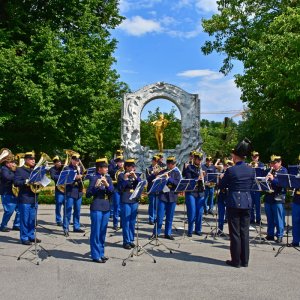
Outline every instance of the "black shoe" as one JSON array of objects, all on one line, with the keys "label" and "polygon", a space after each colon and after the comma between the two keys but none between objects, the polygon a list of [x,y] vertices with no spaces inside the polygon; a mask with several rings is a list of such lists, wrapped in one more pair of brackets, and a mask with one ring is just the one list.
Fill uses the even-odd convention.
[{"label": "black shoe", "polygon": [[278,243],[282,243],[282,237],[278,237],[275,242]]},{"label": "black shoe", "polygon": [[113,229],[114,231],[118,231],[119,227],[118,229],[118,226],[114,226]]},{"label": "black shoe", "polygon": [[57,226],[63,226],[63,223],[61,222],[57,222]]},{"label": "black shoe", "polygon": [[97,259],[93,259],[93,262],[98,263],[105,263],[106,261],[107,260]]},{"label": "black shoe", "polygon": [[226,237],[226,234],[221,231],[218,231],[217,236],[222,237]]},{"label": "black shoe", "polygon": [[69,236],[69,231],[68,230],[64,230],[64,236],[67,237]]},{"label": "black shoe", "polygon": [[102,257],[101,258],[102,261],[107,261],[109,258],[105,256],[104,256]]},{"label": "black shoe", "polygon": [[25,241],[22,241],[23,246],[24,245],[27,245],[28,246],[33,244],[28,240]]},{"label": "black shoe", "polygon": [[2,232],[10,232],[10,229],[6,227],[5,227],[0,230]]},{"label": "black shoe", "polygon": [[226,218],[224,221],[224,224],[227,224],[228,222],[228,220]]},{"label": "black shoe", "polygon": [[299,247],[299,241],[298,243],[294,243],[294,242],[290,245],[294,247]]},{"label": "black shoe", "polygon": [[205,209],[204,214],[205,215],[209,214],[208,213]]},{"label": "black shoe", "polygon": [[83,233],[86,231],[82,229],[74,229],[73,232],[78,233]]},{"label": "black shoe", "polygon": [[156,235],[155,237],[155,234],[152,234],[149,238],[149,240],[155,239]]},{"label": "black shoe", "polygon": [[188,232],[187,237],[192,237],[192,235],[193,234],[189,233]]},{"label": "black shoe", "polygon": [[248,263],[241,263],[241,266],[244,267],[248,267]]},{"label": "black shoe", "polygon": [[268,235],[264,238],[269,241],[274,241],[274,236],[268,236]]},{"label": "black shoe", "polygon": [[234,264],[231,260],[226,260],[226,264],[233,267],[238,268],[240,268],[240,265],[238,265]]},{"label": "black shoe", "polygon": [[[36,239],[36,243],[41,243],[41,240],[37,238]],[[35,241],[35,239],[30,239],[30,242],[34,243]]]},{"label": "black shoe", "polygon": [[11,229],[14,231],[20,231],[20,227],[19,226],[15,226]]},{"label": "black shoe", "polygon": [[199,236],[202,236],[202,233],[200,232],[195,232],[193,233]]},{"label": "black shoe", "polygon": [[153,221],[149,221],[149,225],[154,225],[154,222]]},{"label": "black shoe", "polygon": [[263,222],[259,221],[256,221],[255,224],[258,225],[263,225]]},{"label": "black shoe", "polygon": [[171,235],[165,235],[164,237],[167,239],[171,240],[175,240],[173,236]]},{"label": "black shoe", "polygon": [[126,244],[122,246],[124,247],[122,248],[129,250],[131,249],[131,245],[130,244]]},{"label": "black shoe", "polygon": [[130,244],[131,248],[134,248],[136,246],[133,242],[131,243]]},{"label": "black shoe", "polygon": [[209,210],[208,213],[209,214],[213,216],[214,216],[214,212],[211,210]]}]

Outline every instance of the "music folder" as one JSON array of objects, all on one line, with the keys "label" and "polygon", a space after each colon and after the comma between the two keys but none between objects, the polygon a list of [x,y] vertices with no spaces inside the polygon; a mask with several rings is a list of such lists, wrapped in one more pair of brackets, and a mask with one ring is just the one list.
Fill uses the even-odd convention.
[{"label": "music folder", "polygon": [[141,180],[143,181],[140,181],[134,191],[131,195],[129,199],[130,200],[132,200],[140,198],[144,189],[145,185],[146,187],[147,181],[145,180]]},{"label": "music folder", "polygon": [[149,194],[154,193],[158,193],[163,192],[164,189],[167,183],[167,179],[163,177],[162,178],[158,178],[153,180],[153,184],[151,188],[148,193]]},{"label": "music folder", "polygon": [[72,184],[74,182],[76,175],[76,171],[74,170],[63,170],[60,174],[58,180],[56,184],[56,186]]},{"label": "music folder", "polygon": [[181,179],[175,190],[175,193],[184,192],[190,192],[195,191],[196,183],[197,185],[197,180],[195,179]]},{"label": "music folder", "polygon": [[48,185],[51,181],[46,175],[47,169],[46,171],[46,166],[41,166],[36,168],[31,172],[28,183],[31,184],[39,184],[43,186],[44,187]]}]

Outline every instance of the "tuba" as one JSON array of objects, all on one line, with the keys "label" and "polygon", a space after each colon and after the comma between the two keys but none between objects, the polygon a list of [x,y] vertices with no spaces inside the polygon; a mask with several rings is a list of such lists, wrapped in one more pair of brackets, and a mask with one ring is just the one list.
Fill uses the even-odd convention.
[{"label": "tuba", "polygon": [[[18,163],[17,167],[21,167],[23,166],[25,162],[24,157],[25,157],[25,153],[19,153],[15,155],[15,157],[18,161]],[[19,188],[13,185],[12,186],[12,191],[15,197],[18,197],[19,192]]]},{"label": "tuba", "polygon": [[2,148],[0,151],[0,163],[1,163],[5,161],[7,157],[12,155],[12,152],[7,148]]},{"label": "tuba", "polygon": [[118,169],[115,174],[115,178],[114,179],[116,180],[113,180],[113,184],[117,184],[118,178],[119,175],[125,171],[124,167],[122,167]]}]

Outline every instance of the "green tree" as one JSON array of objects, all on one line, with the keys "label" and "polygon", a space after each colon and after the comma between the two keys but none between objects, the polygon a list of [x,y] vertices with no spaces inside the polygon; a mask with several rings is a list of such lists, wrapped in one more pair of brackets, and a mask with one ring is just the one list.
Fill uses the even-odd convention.
[{"label": "green tree", "polygon": [[117,42],[110,33],[123,19],[119,14],[117,0],[108,1],[94,0],[46,1],[39,0],[19,1],[1,1],[0,42],[0,143],[14,151],[34,150],[48,152],[50,155],[65,148],[71,148],[80,152],[88,160],[100,154],[110,154],[110,150],[119,147],[120,139],[120,101],[124,93],[128,91],[127,85],[119,81],[119,76],[112,66],[115,62],[113,55]]},{"label": "green tree", "polygon": [[202,48],[203,53],[209,54],[215,51],[226,55],[221,71],[226,74],[232,69],[232,60],[240,60],[244,66],[244,73],[236,76],[237,86],[241,88],[243,101],[248,104],[249,110],[246,120],[241,128],[241,134],[246,134],[254,143],[254,147],[262,149],[262,153],[266,157],[275,152],[282,155],[289,161],[293,161],[298,155],[300,143],[300,93],[299,74],[300,70],[299,57],[300,27],[300,1],[288,0],[279,1],[275,0],[266,1],[250,0],[229,0],[225,1],[218,1],[219,7],[219,14],[214,15],[211,19],[203,21],[204,30],[213,38],[206,42]]},{"label": "green tree", "polygon": [[[164,130],[164,149],[174,149],[177,145],[181,144],[181,121],[175,116],[176,108],[172,106],[170,113],[163,113],[165,118],[169,121],[168,126]],[[149,111],[146,120],[141,120],[141,145],[150,147],[150,149],[158,149],[157,142],[155,136],[155,127],[150,123],[160,118],[159,117],[162,113],[158,106],[154,112]]]}]

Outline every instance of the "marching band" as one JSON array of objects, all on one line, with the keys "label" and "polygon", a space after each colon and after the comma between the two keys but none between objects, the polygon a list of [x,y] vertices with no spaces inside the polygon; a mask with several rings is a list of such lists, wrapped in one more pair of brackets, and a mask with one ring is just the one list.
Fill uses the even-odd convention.
[{"label": "marching band", "polygon": [[[174,240],[172,233],[172,225],[178,197],[176,189],[182,179],[194,180],[196,184],[193,191],[183,191],[187,208],[188,238],[194,234],[202,236],[203,213],[214,214],[214,198],[216,198],[218,227],[216,232],[220,236],[226,236],[223,231],[225,220],[228,219],[231,259],[225,262],[232,267],[248,266],[249,258],[249,223],[261,226],[261,202],[263,197],[267,223],[267,233],[266,240],[282,243],[285,229],[285,203],[288,189],[280,184],[278,178],[279,174],[288,174],[288,170],[282,166],[282,158],[276,154],[271,156],[268,170],[259,160],[259,152],[251,151],[252,160],[248,165],[244,159],[250,155],[250,142],[245,139],[232,150],[232,160],[225,158],[222,165],[219,159],[214,165],[211,155],[206,156],[204,165],[202,161],[205,153],[197,151],[191,151],[188,161],[181,172],[177,166],[176,157],[170,156],[163,162],[163,152],[152,156],[152,163],[145,171],[149,204],[148,213],[148,223],[153,226],[152,237],[161,234],[163,223],[165,224],[164,235],[166,239]],[[111,210],[113,218],[113,230],[119,230],[119,221],[123,237],[123,248],[128,250],[135,247],[135,230],[137,218],[139,199],[132,196],[141,180],[141,175],[136,172],[135,160],[131,158],[124,159],[122,150],[118,150],[112,160],[108,163],[107,158],[96,159],[94,174],[85,177],[87,172],[80,160],[80,153],[67,149],[67,158],[63,166],[61,158],[56,155],[50,163],[54,165],[48,171],[55,184],[55,223],[61,227],[65,236],[69,236],[69,227],[73,209],[73,232],[85,232],[80,225],[80,213],[84,188],[84,180],[89,179],[86,197],[92,199],[90,207],[91,229],[90,239],[91,257],[94,262],[105,263],[108,259],[104,254],[106,234]],[[31,174],[39,166],[35,162],[35,155],[33,151],[14,156],[8,149],[4,148],[0,150],[0,193],[4,212],[0,226],[0,231],[9,233],[8,222],[15,211],[16,213],[12,229],[20,231],[20,242],[25,245],[42,242],[36,236],[35,232],[40,186],[30,181]],[[292,189],[292,223],[293,247],[299,247],[300,239],[300,187]],[[264,177],[269,186],[266,190],[254,189],[257,169],[264,170]],[[57,185],[63,171],[71,171],[75,174],[71,184]],[[166,180],[165,188],[157,193],[149,193],[154,182],[162,178]],[[208,174],[218,176],[216,181],[208,180]],[[298,179],[299,173],[300,155],[298,161]],[[17,156],[20,162],[17,168]],[[63,207],[63,217],[61,212]]]}]

